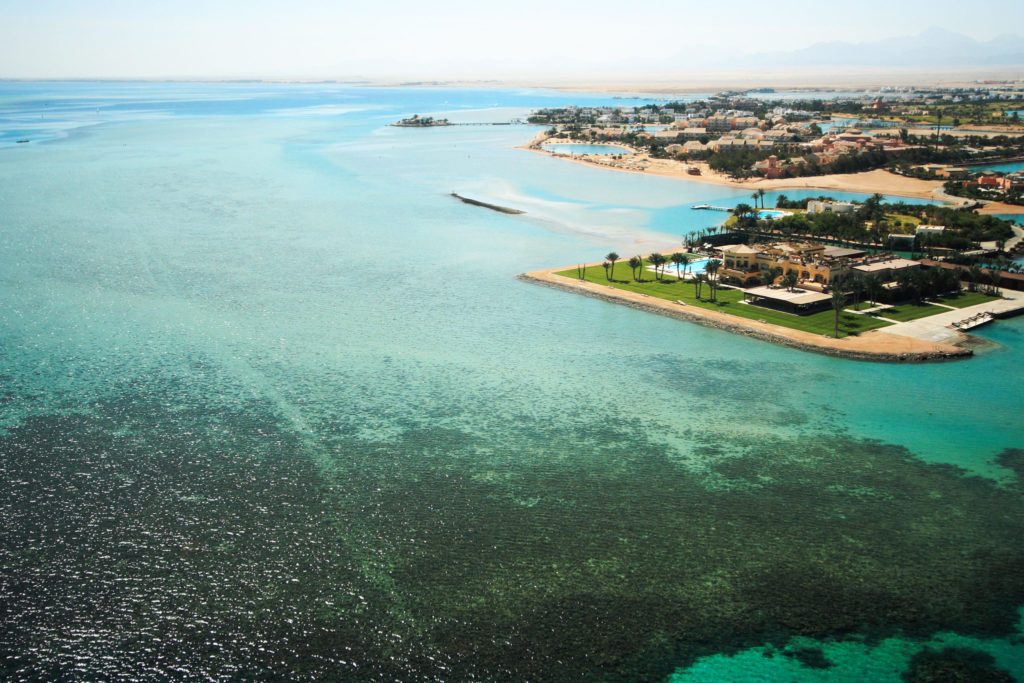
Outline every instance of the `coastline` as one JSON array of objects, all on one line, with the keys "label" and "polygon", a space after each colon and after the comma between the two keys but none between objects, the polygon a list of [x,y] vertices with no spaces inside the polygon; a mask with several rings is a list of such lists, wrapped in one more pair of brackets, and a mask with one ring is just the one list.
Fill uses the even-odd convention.
[{"label": "coastline", "polygon": [[[573,162],[615,171],[668,177],[744,190],[758,190],[779,191],[803,189],[832,190],[837,191],[934,200],[963,205],[970,204],[972,200],[945,194],[941,181],[931,181],[897,175],[882,169],[849,174],[839,174],[770,180],[762,179],[737,180],[712,170],[706,162],[685,163],[669,159],[652,159],[646,154],[633,150],[633,154],[617,159],[607,156],[576,156],[549,152],[542,147],[550,138],[542,131],[530,141],[518,148]],[[1013,205],[991,202],[978,210],[984,214],[1024,214],[1024,206]],[[687,173],[687,167],[695,167],[700,170],[700,176]]]},{"label": "coastline", "polygon": [[888,333],[881,329],[871,330],[863,334],[836,339],[691,306],[680,305],[673,302],[607,286],[554,275],[567,268],[552,268],[519,274],[517,278],[524,281],[591,297],[715,328],[796,349],[851,360],[894,363],[912,363],[945,361],[972,357],[973,351],[949,345]]}]

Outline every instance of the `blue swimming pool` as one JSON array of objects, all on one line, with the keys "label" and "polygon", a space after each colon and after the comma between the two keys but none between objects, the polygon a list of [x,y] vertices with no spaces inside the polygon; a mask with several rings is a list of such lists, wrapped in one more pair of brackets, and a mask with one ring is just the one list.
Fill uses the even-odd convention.
[{"label": "blue swimming pool", "polygon": [[[689,278],[699,273],[704,273],[706,264],[712,259],[708,258],[701,258],[699,259],[691,260],[688,264],[679,266],[679,273]],[[664,273],[674,276],[678,273],[675,264],[670,262],[664,266]],[[653,271],[654,267],[648,265],[648,270]]]},{"label": "blue swimming pool", "polygon": [[565,144],[553,144],[545,145],[543,149],[550,152],[564,154],[593,155],[628,155],[634,152],[624,147],[613,145],[581,144],[567,143]]}]

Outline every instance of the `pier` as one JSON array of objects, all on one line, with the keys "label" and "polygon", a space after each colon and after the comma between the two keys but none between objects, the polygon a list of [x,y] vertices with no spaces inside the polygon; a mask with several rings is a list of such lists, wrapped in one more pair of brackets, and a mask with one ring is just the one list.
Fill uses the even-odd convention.
[{"label": "pier", "polygon": [[965,332],[995,319],[1011,317],[1024,313],[1024,293],[1005,289],[1002,292],[1002,299],[953,310],[910,321],[900,323],[884,328],[886,332],[927,341],[950,344],[960,343],[967,339]]}]

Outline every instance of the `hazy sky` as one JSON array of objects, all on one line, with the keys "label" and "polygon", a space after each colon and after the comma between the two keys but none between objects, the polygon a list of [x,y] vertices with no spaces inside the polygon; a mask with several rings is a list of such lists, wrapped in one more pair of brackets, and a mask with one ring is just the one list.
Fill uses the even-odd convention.
[{"label": "hazy sky", "polygon": [[1005,33],[1024,32],[1024,0],[988,0],[983,5],[959,0],[861,0],[851,3],[797,0],[706,2],[679,0],[636,0],[632,2],[524,0],[498,3],[481,0],[343,0],[292,0],[285,2],[257,0],[0,0],[0,78],[109,77],[198,77],[217,78],[346,77],[400,74],[472,75],[553,70],[664,68],[684,69],[696,56],[790,50],[836,39],[857,42],[915,34],[933,25],[986,41]]}]

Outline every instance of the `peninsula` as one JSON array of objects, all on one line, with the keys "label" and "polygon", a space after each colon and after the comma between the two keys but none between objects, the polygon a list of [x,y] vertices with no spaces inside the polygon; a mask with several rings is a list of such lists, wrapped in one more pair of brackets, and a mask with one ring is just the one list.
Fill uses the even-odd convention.
[{"label": "peninsula", "polygon": [[[971,357],[972,349],[957,346],[953,343],[941,343],[895,334],[878,329],[854,336],[847,336],[839,339],[770,323],[763,319],[746,319],[717,311],[686,304],[680,300],[666,300],[643,294],[561,275],[566,269],[556,268],[524,273],[518,276],[520,280],[592,297],[675,318],[793,348],[847,359],[880,362],[932,362]],[[588,264],[588,268],[600,269],[600,264]]]},{"label": "peninsula", "polygon": [[983,341],[966,333],[976,326],[1024,312],[1024,276],[1018,263],[1006,257],[1024,240],[1024,231],[1001,218],[980,215],[970,209],[900,203],[886,205],[878,194],[859,204],[821,199],[792,201],[779,194],[774,210],[739,204],[723,226],[689,233],[683,238],[687,251],[623,258],[611,251],[602,263],[535,271],[519,276],[523,280],[610,301],[800,349],[852,359],[891,362],[920,362],[968,357]]}]

